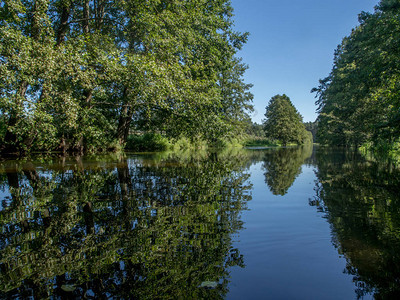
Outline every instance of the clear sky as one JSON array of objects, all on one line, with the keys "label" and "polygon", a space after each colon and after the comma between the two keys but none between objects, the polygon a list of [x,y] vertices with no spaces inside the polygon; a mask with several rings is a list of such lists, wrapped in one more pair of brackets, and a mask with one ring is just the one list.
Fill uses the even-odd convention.
[{"label": "clear sky", "polygon": [[332,67],[334,51],[343,38],[351,33],[351,29],[358,25],[358,14],[362,11],[373,12],[374,6],[378,4],[378,0],[231,0],[235,11],[235,30],[242,32],[248,31],[250,35],[248,42],[238,54],[249,67],[245,75],[245,82],[253,84],[254,103],[255,111],[252,115],[253,121],[260,123],[264,117],[266,104],[273,95],[286,93],[303,117],[305,122],[312,121],[316,119],[314,94],[309,93],[311,89],[317,86],[319,79],[328,76]]}]

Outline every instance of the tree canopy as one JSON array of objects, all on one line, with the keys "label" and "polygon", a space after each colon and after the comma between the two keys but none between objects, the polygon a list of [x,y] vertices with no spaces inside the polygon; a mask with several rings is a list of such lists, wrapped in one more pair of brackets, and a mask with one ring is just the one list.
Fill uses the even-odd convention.
[{"label": "tree canopy", "polygon": [[362,12],[359,16],[360,25],[353,29],[350,35],[344,39],[335,52],[333,68],[329,76],[320,81],[320,85],[312,91],[317,93],[318,117],[318,132],[320,143],[348,146],[358,146],[367,142],[378,143],[382,141],[391,143],[400,137],[400,80],[400,42],[400,6],[398,1],[383,0],[376,6],[374,14]]},{"label": "tree canopy", "polygon": [[270,99],[265,113],[266,119],[264,122],[264,129],[266,136],[280,141],[283,145],[287,145],[289,143],[303,144],[305,140],[310,139],[310,136],[306,130],[302,121],[302,117],[292,103],[289,97],[284,94],[282,95],[276,95]]},{"label": "tree canopy", "polygon": [[145,0],[120,1],[96,0],[73,1],[69,0],[5,0],[0,4],[0,129],[3,152],[22,152],[31,149],[89,150],[113,147],[125,143],[130,130],[159,132],[171,137],[185,136],[190,138],[197,137],[207,140],[223,138],[236,133],[233,129],[242,130],[240,125],[246,119],[252,97],[248,91],[250,86],[243,81],[242,77],[247,67],[235,55],[247,39],[247,33],[237,33],[233,27],[233,9],[229,0]]}]

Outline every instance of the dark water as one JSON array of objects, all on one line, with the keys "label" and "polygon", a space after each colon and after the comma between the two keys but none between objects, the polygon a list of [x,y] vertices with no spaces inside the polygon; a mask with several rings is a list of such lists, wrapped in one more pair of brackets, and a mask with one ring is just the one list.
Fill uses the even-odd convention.
[{"label": "dark water", "polygon": [[344,299],[396,298],[400,293],[400,168],[389,162],[368,161],[358,154],[306,147],[299,148],[260,150],[230,150],[219,153],[172,153],[74,158],[43,158],[34,160],[2,161],[0,168],[0,298],[23,299],[61,298],[116,299]]}]

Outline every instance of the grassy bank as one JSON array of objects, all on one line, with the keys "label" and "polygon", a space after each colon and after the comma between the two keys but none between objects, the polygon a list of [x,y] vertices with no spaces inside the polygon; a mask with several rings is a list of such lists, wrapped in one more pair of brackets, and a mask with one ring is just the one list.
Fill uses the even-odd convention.
[{"label": "grassy bank", "polygon": [[221,139],[211,142],[200,139],[191,139],[184,137],[177,139],[169,139],[165,137],[160,134],[154,133],[146,133],[142,135],[133,135],[129,136],[125,149],[129,151],[140,152],[152,152],[157,151],[176,150],[174,151],[183,150],[196,150],[219,149],[235,147],[243,147],[243,142],[238,139]]}]

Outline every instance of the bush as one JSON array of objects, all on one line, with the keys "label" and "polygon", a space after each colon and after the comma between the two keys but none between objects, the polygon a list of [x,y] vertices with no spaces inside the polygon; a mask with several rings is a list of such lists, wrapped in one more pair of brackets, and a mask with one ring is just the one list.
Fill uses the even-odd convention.
[{"label": "bush", "polygon": [[230,148],[243,147],[243,143],[241,143],[239,139],[235,138],[231,137],[233,138],[222,138],[218,139],[213,142],[212,141],[209,145],[211,148],[218,149]]},{"label": "bush", "polygon": [[133,135],[129,136],[127,141],[126,148],[127,150],[136,151],[163,151],[169,149],[171,145],[167,138],[164,137],[160,134],[150,133],[146,133],[142,135]]},{"label": "bush", "polygon": [[185,137],[182,137],[175,141],[174,142],[173,146],[174,150],[184,150],[193,148],[193,146],[190,140],[191,139],[189,139]]}]

